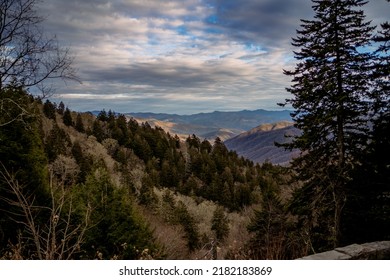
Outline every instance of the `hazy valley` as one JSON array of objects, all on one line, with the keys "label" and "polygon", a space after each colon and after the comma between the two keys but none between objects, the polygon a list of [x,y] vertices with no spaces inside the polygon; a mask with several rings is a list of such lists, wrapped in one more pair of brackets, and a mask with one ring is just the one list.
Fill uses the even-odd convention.
[{"label": "hazy valley", "polygon": [[289,110],[279,111],[257,110],[253,111],[246,110],[234,112],[219,112],[205,113],[190,115],[164,114],[142,113],[129,113],[124,115],[135,118],[140,123],[147,122],[154,127],[160,127],[171,134],[179,136],[181,140],[185,140],[190,135],[195,135],[201,139],[206,139],[213,142],[217,137],[226,143],[227,148],[236,152],[240,155],[257,163],[263,163],[267,161],[274,164],[288,165],[293,156],[298,152],[290,152],[274,145],[275,142],[284,143],[289,140],[284,135],[295,136],[299,130],[294,129]]},{"label": "hazy valley", "polygon": [[133,117],[141,122],[147,121],[149,124],[161,127],[172,134],[176,134],[183,139],[187,138],[190,135],[194,134],[202,139],[213,140],[217,137],[224,141],[239,134],[247,131],[262,124],[273,123],[281,121],[291,121],[290,111],[286,110],[280,111],[272,111],[262,110],[251,111],[247,110],[232,112],[221,112],[217,111],[210,113],[202,113],[190,115],[164,114],[142,113],[129,113],[124,115]]}]

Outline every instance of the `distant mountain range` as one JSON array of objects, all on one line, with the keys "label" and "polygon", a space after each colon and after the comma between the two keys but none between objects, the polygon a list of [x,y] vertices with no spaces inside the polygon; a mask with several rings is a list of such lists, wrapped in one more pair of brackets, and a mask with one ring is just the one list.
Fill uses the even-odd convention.
[{"label": "distant mountain range", "polygon": [[159,126],[165,130],[173,134],[176,134],[182,138],[186,138],[190,135],[194,134],[203,139],[213,140],[217,137],[224,141],[260,125],[260,124],[273,123],[281,121],[291,121],[290,111],[286,110],[280,111],[271,111],[259,109],[252,111],[247,110],[232,112],[225,112],[217,111],[210,113],[202,113],[190,115],[165,114],[145,113],[132,113],[124,114],[134,118],[141,122],[147,122],[153,126]]},{"label": "distant mountain range", "polygon": [[293,122],[277,122],[279,123],[261,125],[247,132],[241,134],[225,141],[225,144],[228,149],[236,151],[240,155],[257,163],[263,163],[268,161],[274,164],[283,165],[288,165],[292,158],[298,155],[298,151],[286,151],[284,148],[276,147],[274,142],[281,143],[285,143],[290,140],[284,136],[294,136],[299,135],[299,130],[292,126]]},{"label": "distant mountain range", "polygon": [[[289,140],[283,136],[288,135],[296,135],[300,132],[292,126],[291,111],[286,110],[280,111],[271,111],[261,109],[252,111],[247,110],[232,112],[225,112],[217,111],[209,113],[203,113],[188,115],[153,113],[125,113],[127,117],[136,119],[140,123],[148,122],[153,127],[158,126],[173,135],[178,135],[183,141],[190,135],[194,134],[202,140],[205,139],[212,141],[218,136],[224,142],[228,149],[236,151],[240,155],[257,163],[262,163],[268,161],[274,164],[287,165],[291,159],[298,152],[289,152],[275,146],[274,142],[284,143]],[[97,115],[100,112],[94,111],[93,114]]]}]

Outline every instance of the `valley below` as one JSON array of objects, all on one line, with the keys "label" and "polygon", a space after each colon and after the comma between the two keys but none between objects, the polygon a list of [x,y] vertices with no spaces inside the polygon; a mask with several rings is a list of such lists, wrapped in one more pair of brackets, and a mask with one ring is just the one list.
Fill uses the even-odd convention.
[{"label": "valley below", "polygon": [[295,136],[300,132],[293,127],[293,123],[290,115],[290,111],[286,110],[280,111],[269,111],[260,109],[253,111],[248,110],[233,112],[221,112],[217,111],[210,113],[202,113],[191,115],[163,114],[147,113],[131,113],[125,114],[128,118],[133,118],[140,123],[148,123],[154,127],[159,127],[173,135],[177,135],[184,142],[189,136],[194,135],[203,140],[214,141],[217,137],[223,141],[228,149],[237,152],[237,154],[251,160],[256,163],[260,163],[269,162],[273,164],[284,165],[288,165],[290,160],[299,153],[296,151],[287,151],[282,148],[275,146],[275,142],[280,143],[285,143],[290,140],[284,136]]}]

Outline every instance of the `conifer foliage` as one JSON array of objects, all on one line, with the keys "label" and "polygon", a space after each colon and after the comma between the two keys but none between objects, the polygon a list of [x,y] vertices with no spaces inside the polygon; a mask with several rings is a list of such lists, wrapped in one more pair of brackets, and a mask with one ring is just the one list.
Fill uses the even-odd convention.
[{"label": "conifer foliage", "polygon": [[[284,72],[292,78],[292,86],[287,89],[294,97],[285,101],[295,109],[292,115],[297,127],[303,132],[286,147],[300,149],[303,154],[292,163],[299,180],[305,185],[296,196],[296,201],[299,200],[300,214],[306,215],[308,231],[322,232],[321,243],[317,245],[324,248],[336,246],[339,242],[340,234],[341,213],[346,199],[345,187],[350,178],[354,166],[359,164],[360,153],[368,143],[367,134],[369,126],[368,116],[372,109],[373,101],[370,82],[373,56],[368,50],[374,29],[366,19],[361,7],[367,3],[362,0],[312,0],[315,16],[313,20],[302,20],[301,28],[292,44],[300,49],[294,53],[298,62],[294,70]],[[327,242],[325,236],[330,237]]]}]

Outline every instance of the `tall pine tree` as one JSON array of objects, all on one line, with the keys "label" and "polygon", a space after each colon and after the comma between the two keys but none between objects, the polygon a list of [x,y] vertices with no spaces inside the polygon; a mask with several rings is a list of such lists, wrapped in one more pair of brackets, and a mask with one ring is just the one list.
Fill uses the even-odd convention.
[{"label": "tall pine tree", "polygon": [[[362,0],[312,0],[315,13],[314,20],[302,20],[301,28],[292,44],[301,50],[294,52],[298,63],[293,71],[285,71],[286,75],[292,76],[292,86],[287,89],[294,97],[286,100],[286,104],[291,104],[295,110],[292,115],[296,126],[303,132],[286,147],[300,149],[302,153],[294,162],[292,166],[303,186],[296,194],[292,205],[298,205],[298,209],[311,236],[321,236],[316,248],[325,249],[337,246],[340,239],[341,214],[346,198],[345,187],[349,180],[350,173],[359,162],[356,161],[361,150],[367,144],[368,114],[372,107],[369,78],[371,71],[372,54],[367,51],[372,38],[373,27],[366,20],[361,7],[367,3]],[[329,239],[323,243],[325,237]]]}]

